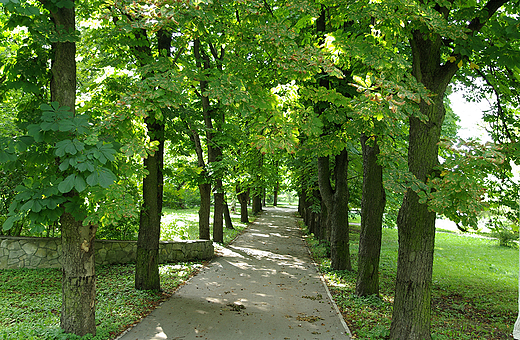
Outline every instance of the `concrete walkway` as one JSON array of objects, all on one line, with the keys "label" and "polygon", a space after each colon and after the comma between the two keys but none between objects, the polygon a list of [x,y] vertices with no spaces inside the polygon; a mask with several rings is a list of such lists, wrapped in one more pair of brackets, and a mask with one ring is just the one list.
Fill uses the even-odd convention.
[{"label": "concrete walkway", "polygon": [[228,340],[261,339],[350,339],[350,333],[310,257],[306,246],[296,225],[295,209],[273,208],[264,208],[262,215],[241,235],[229,246],[218,251],[218,255],[210,264],[141,322],[121,336],[118,340],[173,339],[189,340],[194,339]]}]

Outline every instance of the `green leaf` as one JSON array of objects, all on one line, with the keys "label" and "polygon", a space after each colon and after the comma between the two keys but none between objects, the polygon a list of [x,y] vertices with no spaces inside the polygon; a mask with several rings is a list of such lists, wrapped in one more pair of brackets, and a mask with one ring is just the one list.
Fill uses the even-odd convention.
[{"label": "green leaf", "polygon": [[0,164],[2,163],[6,163],[10,161],[15,161],[17,157],[16,156],[16,155],[6,152],[2,150],[0,150]]},{"label": "green leaf", "polygon": [[33,207],[34,201],[32,200],[30,200],[26,202],[20,209],[22,211],[28,211]]},{"label": "green leaf", "polygon": [[102,168],[99,175],[99,185],[104,188],[107,188],[115,182],[117,178],[116,177],[109,169],[103,168]]},{"label": "green leaf", "polygon": [[59,165],[59,169],[62,171],[64,171],[68,169],[69,165],[70,164],[69,159],[67,159]]},{"label": "green leaf", "polygon": [[66,132],[71,131],[76,129],[75,125],[72,120],[68,119],[62,119],[64,120],[60,120],[58,124],[59,126],[59,131]]},{"label": "green leaf", "polygon": [[99,182],[99,173],[98,171],[94,171],[87,177],[86,182],[87,182],[89,186],[96,186]]},{"label": "green leaf", "polygon": [[85,181],[82,176],[78,175],[75,179],[75,187],[78,192],[81,192],[86,189],[87,186]]},{"label": "green leaf", "polygon": [[14,222],[15,222],[21,219],[19,215],[14,215],[7,218],[3,225],[3,230],[10,230],[13,226]]},{"label": "green leaf", "polygon": [[61,182],[60,182],[58,186],[58,190],[62,193],[66,193],[70,192],[73,188],[75,184],[75,180],[76,176],[75,174],[71,174]]},{"label": "green leaf", "polygon": [[42,204],[39,202],[41,201],[35,200],[31,210],[36,213],[39,213],[40,212],[42,208]]},{"label": "green leaf", "polygon": [[78,151],[74,142],[68,139],[67,140],[63,140],[57,143],[56,144],[56,148],[55,155],[59,157],[63,157],[64,155],[68,153],[68,154],[75,155]]}]

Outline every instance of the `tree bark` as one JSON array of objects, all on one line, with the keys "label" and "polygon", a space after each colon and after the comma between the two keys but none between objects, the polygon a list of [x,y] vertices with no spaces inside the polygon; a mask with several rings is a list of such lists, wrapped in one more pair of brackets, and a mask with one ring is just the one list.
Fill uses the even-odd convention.
[{"label": "tree bark", "polygon": [[211,183],[203,183],[199,185],[199,189],[201,201],[199,209],[199,239],[210,240],[210,223],[209,225],[211,206]]},{"label": "tree bark", "polygon": [[160,290],[159,261],[159,245],[163,195],[163,166],[164,144],[164,124],[155,120],[153,117],[147,117],[146,123],[151,140],[159,141],[158,148],[153,155],[149,155],[144,161],[144,166],[148,173],[143,180],[143,206],[140,213],[140,221],[137,245],[136,267],[135,278],[135,288],[139,290]]},{"label": "tree bark", "polygon": [[[230,210],[228,205],[226,201],[224,199],[224,215],[225,225],[226,229],[234,229],[232,221],[230,214]],[[225,194],[224,195],[225,197]]]},{"label": "tree bark", "polygon": [[223,243],[223,228],[224,220],[223,222],[224,208],[224,194],[222,190],[222,179],[216,179],[215,190],[214,195],[213,193],[214,199],[214,207],[213,230],[213,242]]},{"label": "tree bark", "polygon": [[330,237],[331,251],[331,265],[334,270],[352,270],[351,259],[350,261],[349,238],[348,211],[348,185],[347,181],[348,159],[348,154],[345,147],[335,158],[334,176],[335,188],[333,189],[331,183],[331,177],[328,157],[319,157],[318,162],[318,176],[320,192],[329,213],[331,233]]},{"label": "tree bark", "polygon": [[274,188],[273,199],[273,206],[275,206],[275,208],[278,204],[278,200],[279,186],[279,182],[277,181]]},{"label": "tree bark", "polygon": [[256,193],[253,195],[252,204],[252,211],[253,215],[255,215],[259,214],[262,210],[262,198],[261,193]]},{"label": "tree bark", "polygon": [[207,183],[208,179],[206,173],[206,169],[202,147],[199,134],[192,127],[189,122],[185,122],[190,132],[190,138],[194,144],[197,157],[198,165],[202,170],[200,182],[198,186],[199,188],[200,204],[198,213],[199,217],[198,221],[199,225],[199,239],[210,240],[210,217],[211,187],[210,183]]},{"label": "tree bark", "polygon": [[[436,214],[428,209],[428,205],[419,203],[419,195],[409,188],[404,197],[397,219],[399,243],[398,262],[395,296],[390,334],[390,339],[406,339],[427,340],[431,339],[431,293]],[[433,104],[429,105],[423,101],[419,105],[420,110],[429,120],[425,122],[415,117],[409,117],[409,133],[408,164],[409,170],[419,180],[426,183],[429,177],[435,176],[435,168],[438,164],[438,144],[440,140],[441,128],[445,114],[443,100],[446,88],[457,68],[452,68],[446,72],[440,67],[440,62],[442,39],[438,36],[425,38],[424,34],[416,30],[411,41],[413,60],[413,74],[433,95]]]},{"label": "tree bark", "polygon": [[[71,333],[81,336],[88,334],[96,335],[95,312],[95,290],[96,284],[94,250],[94,240],[97,226],[89,225],[84,226],[82,221],[77,221],[71,213],[64,210],[60,218],[62,250],[62,304],[60,322],[60,327],[67,333]],[[69,107],[71,113],[75,115],[76,85],[76,42],[59,42],[52,44],[53,58],[51,68],[52,77],[50,87],[52,102],[58,102],[60,106]],[[71,8],[59,8],[51,12],[55,27],[71,33],[75,32],[75,7]],[[71,199],[79,194],[71,191],[67,196]]]},{"label": "tree bark", "polygon": [[382,232],[382,225],[383,215],[386,203],[386,196],[383,184],[383,171],[382,166],[377,163],[377,159],[379,152],[379,147],[376,139],[371,140],[363,133],[361,140],[363,159],[363,188],[361,206],[361,228],[358,257],[358,271],[356,289],[356,295],[360,296],[379,295],[379,267]]},{"label": "tree bark", "polygon": [[[143,204],[140,214],[140,220],[137,244],[135,282],[135,288],[139,290],[160,290],[159,259],[159,249],[160,229],[163,201],[163,183],[165,129],[165,125],[163,120],[158,120],[153,113],[149,113],[150,115],[145,120],[150,140],[158,142],[158,146],[153,155],[149,155],[144,161],[144,167],[148,172],[143,181]],[[165,56],[169,55],[171,44],[171,35],[161,29],[157,34],[159,54]],[[141,62],[144,63],[143,58],[146,56],[140,55]],[[151,50],[148,50],[149,58],[152,57]]]},{"label": "tree bark", "polygon": [[[215,136],[216,132],[213,125],[213,118],[215,118],[217,128],[224,123],[224,114],[211,107],[210,99],[205,94],[208,87],[208,80],[199,80],[200,92],[199,97],[201,100],[203,115],[206,131],[207,146],[208,152],[208,163],[213,163],[221,161],[222,155],[222,148],[215,141]],[[214,202],[213,237],[214,242],[223,242],[223,225],[224,197],[222,191],[222,178],[213,178],[215,183]],[[194,40],[193,51],[197,67],[202,71],[207,71],[211,68],[209,56],[202,47],[200,39],[198,38]],[[221,71],[221,65],[218,60],[220,60],[216,54],[213,56],[217,59],[217,63],[216,67]],[[221,174],[216,175],[221,177]]]},{"label": "tree bark", "polygon": [[96,279],[95,274],[94,241],[96,231],[96,227],[91,225],[83,226],[82,221],[76,221],[72,213],[64,212],[60,218],[62,239],[62,266],[63,270],[62,281],[62,304],[60,324],[65,333],[72,333],[81,336],[88,334],[96,335],[95,311]]},{"label": "tree bark", "polygon": [[249,223],[248,216],[248,192],[246,191],[241,190],[240,186],[237,185],[236,189],[237,193],[237,198],[240,204],[241,216],[241,222],[244,223]]}]

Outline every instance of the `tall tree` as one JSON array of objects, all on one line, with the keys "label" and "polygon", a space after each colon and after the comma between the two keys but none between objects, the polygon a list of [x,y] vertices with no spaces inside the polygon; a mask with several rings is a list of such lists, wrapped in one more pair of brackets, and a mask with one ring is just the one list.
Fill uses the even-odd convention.
[{"label": "tall tree", "polygon": [[379,147],[376,136],[369,137],[362,133],[361,142],[363,158],[363,190],[361,204],[361,228],[358,255],[358,274],[356,286],[356,293],[358,296],[379,295],[379,264],[381,245],[383,216],[386,202],[386,195],[383,183],[383,168],[378,162]]},{"label": "tall tree", "polygon": [[[419,109],[424,118],[416,117],[409,117],[409,135],[408,164],[409,170],[420,182],[427,183],[429,179],[437,176],[438,158],[438,144],[440,140],[441,128],[445,116],[444,95],[450,82],[461,66],[472,54],[464,48],[464,37],[474,42],[483,28],[507,0],[492,0],[469,7],[472,11],[464,11],[464,6],[453,3],[437,4],[419,3],[427,17],[421,16],[423,22],[412,22],[411,29],[410,44],[412,60],[412,74],[432,95],[432,103],[422,101],[419,105]],[[390,339],[430,339],[431,307],[431,292],[436,213],[430,210],[427,205],[414,190],[408,188],[398,215],[399,247],[395,297],[390,335]],[[467,26],[459,28],[466,33],[444,31],[449,23],[459,19],[458,23]],[[458,44],[449,43],[449,60],[444,60],[446,39],[458,42]],[[437,28],[436,23],[442,26],[442,30]]]},{"label": "tall tree", "polygon": [[[331,268],[338,270],[352,270],[350,257],[349,240],[348,209],[348,153],[346,147],[335,157],[333,176],[331,174],[329,160],[328,156],[318,158],[318,180],[321,195],[326,206],[330,221],[330,227],[331,233],[330,237],[331,249]],[[333,189],[331,181],[335,182]]]},{"label": "tall tree", "polygon": [[[95,316],[95,289],[96,285],[94,253],[94,241],[97,225],[84,224],[82,220],[77,218],[72,212],[65,210],[60,218],[62,241],[62,265],[63,269],[62,288],[62,304],[60,324],[66,333],[73,333],[79,335],[91,334],[95,335],[96,331]],[[53,55],[51,70],[52,74],[51,83],[51,102],[57,102],[62,107],[67,107],[73,117],[75,115],[76,97],[76,43],[72,41],[59,41],[53,44]],[[62,8],[50,3],[49,8],[56,30],[63,30],[69,34],[73,35],[76,29],[75,10],[74,1],[72,0]],[[79,195],[77,191],[72,190],[64,194],[69,200],[74,201]],[[46,0],[41,2],[46,4]]]}]

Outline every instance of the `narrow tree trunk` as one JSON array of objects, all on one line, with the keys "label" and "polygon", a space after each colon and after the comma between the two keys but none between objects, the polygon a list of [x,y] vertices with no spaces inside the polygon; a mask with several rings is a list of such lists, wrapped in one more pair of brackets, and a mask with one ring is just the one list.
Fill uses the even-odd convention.
[{"label": "narrow tree trunk", "polygon": [[202,183],[204,184],[199,184],[199,189],[201,201],[198,214],[199,214],[199,239],[210,240],[210,224],[211,198],[211,184],[207,183]]},{"label": "narrow tree trunk", "polygon": [[223,243],[223,226],[224,220],[223,222],[224,206],[224,194],[222,190],[222,180],[217,178],[216,182],[214,195],[214,207],[213,230],[213,242]]},{"label": "narrow tree trunk", "polygon": [[135,278],[135,288],[139,290],[160,290],[159,261],[159,245],[163,195],[163,166],[164,144],[164,131],[165,127],[163,123],[157,121],[152,117],[147,117],[146,122],[150,139],[159,142],[158,147],[154,154],[147,157],[144,161],[144,166],[148,173],[143,180],[143,206],[140,213],[140,222],[137,245],[136,267]]},{"label": "narrow tree trunk", "polygon": [[232,221],[230,214],[230,210],[226,200],[225,202],[224,200],[224,215],[225,225],[226,229],[234,229]]},{"label": "narrow tree trunk", "polygon": [[279,186],[279,182],[277,181],[274,188],[273,199],[273,206],[277,206],[278,204],[278,198]]},{"label": "narrow tree trunk", "polygon": [[206,169],[203,152],[202,145],[200,141],[200,137],[196,130],[192,128],[189,122],[186,122],[187,127],[190,132],[190,138],[194,144],[197,157],[198,166],[204,171],[200,175],[203,182],[198,185],[199,189],[200,203],[198,213],[199,217],[198,221],[199,225],[199,239],[210,240],[210,215],[211,189],[211,185],[207,182]]},{"label": "narrow tree trunk", "polygon": [[241,222],[244,223],[249,223],[248,216],[248,196],[247,191],[242,191],[238,185],[237,187],[237,198],[240,204],[241,216]]},{"label": "narrow tree trunk", "polygon": [[[163,183],[165,128],[164,120],[156,119],[155,114],[150,112],[145,121],[150,140],[158,142],[157,148],[153,155],[149,155],[144,161],[144,167],[148,172],[143,181],[143,204],[140,214],[140,221],[137,245],[135,279],[135,288],[139,290],[160,290],[159,259],[159,248],[160,230],[163,202]],[[171,44],[171,34],[161,29],[157,34],[159,54],[164,57],[169,56]],[[150,49],[145,49],[150,59],[152,58],[152,53]],[[141,39],[145,39],[144,33]],[[146,58],[143,54],[141,58]],[[143,64],[143,59],[140,59]]]},{"label": "narrow tree trunk", "polygon": [[363,159],[363,188],[361,206],[361,228],[358,257],[358,272],[356,288],[356,295],[360,296],[379,295],[379,267],[381,244],[383,215],[386,203],[386,196],[383,184],[383,168],[377,163],[377,159],[379,152],[379,147],[376,139],[369,140],[367,136],[363,134],[361,140]]},{"label": "narrow tree trunk", "polygon": [[320,157],[318,160],[318,175],[320,192],[329,213],[331,233],[330,237],[331,251],[331,265],[334,270],[352,270],[350,257],[349,242],[348,207],[348,185],[347,180],[348,158],[348,154],[345,148],[336,158],[334,174],[335,189],[332,189],[329,162],[328,157]]}]

